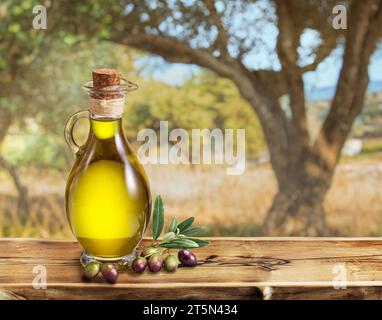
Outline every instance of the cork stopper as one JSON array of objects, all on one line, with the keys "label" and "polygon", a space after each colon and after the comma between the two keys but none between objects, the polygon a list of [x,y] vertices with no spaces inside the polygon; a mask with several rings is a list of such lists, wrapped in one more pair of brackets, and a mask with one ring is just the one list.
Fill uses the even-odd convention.
[{"label": "cork stopper", "polygon": [[97,68],[92,71],[93,85],[94,88],[97,89],[103,88],[105,87],[119,85],[120,83],[121,78],[121,74],[118,70],[110,68]]},{"label": "cork stopper", "polygon": [[93,92],[91,94],[92,97],[98,99],[108,99],[106,100],[112,99],[119,98],[124,95],[114,90],[107,90],[108,87],[116,86],[120,85],[122,75],[118,70],[110,68],[97,68],[92,71],[93,88]]},{"label": "cork stopper", "polygon": [[113,118],[121,117],[123,112],[125,100],[125,96],[127,92],[130,92],[138,89],[138,86],[132,82],[123,78],[121,73],[118,70],[109,68],[97,68],[92,71],[92,80],[85,83],[83,87],[88,93],[88,107],[91,114],[104,117]]}]

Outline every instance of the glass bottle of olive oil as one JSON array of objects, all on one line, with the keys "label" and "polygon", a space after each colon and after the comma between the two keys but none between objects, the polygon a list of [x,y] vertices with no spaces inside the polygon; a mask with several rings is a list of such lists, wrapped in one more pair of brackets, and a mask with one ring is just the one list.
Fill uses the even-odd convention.
[{"label": "glass bottle of olive oil", "polygon": [[[134,84],[126,80],[121,79],[119,72],[113,69],[95,69],[93,73],[93,81],[88,82],[84,87],[89,93],[89,110],[77,112],[69,118],[65,130],[65,136],[69,146],[76,155],[76,159],[67,180],[66,191],[66,212],[72,231],[84,249],[85,259],[96,259],[102,261],[116,261],[125,259],[130,260],[134,257],[135,248],[141,240],[149,219],[151,210],[151,199],[148,181],[145,173],[128,143],[123,132],[122,121],[125,94],[137,88]],[[77,120],[82,117],[88,117],[90,121],[90,131],[86,143],[82,146],[78,146],[73,137],[73,128]]]}]

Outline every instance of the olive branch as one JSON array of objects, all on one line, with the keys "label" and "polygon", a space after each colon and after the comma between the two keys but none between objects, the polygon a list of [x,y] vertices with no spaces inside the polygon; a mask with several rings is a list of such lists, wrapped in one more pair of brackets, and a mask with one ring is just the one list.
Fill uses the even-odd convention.
[{"label": "olive branch", "polygon": [[159,194],[155,199],[153,212],[152,235],[154,247],[159,247],[171,249],[188,249],[204,247],[209,244],[209,242],[195,237],[195,235],[199,234],[203,229],[199,227],[192,226],[195,219],[194,217],[190,217],[179,223],[175,217],[173,217],[167,231],[159,242],[155,242],[160,236],[163,230],[164,222],[164,209],[163,200]]}]

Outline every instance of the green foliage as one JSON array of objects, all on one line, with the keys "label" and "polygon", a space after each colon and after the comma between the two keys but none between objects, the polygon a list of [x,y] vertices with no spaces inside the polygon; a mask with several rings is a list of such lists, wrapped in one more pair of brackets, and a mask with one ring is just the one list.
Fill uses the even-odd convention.
[{"label": "green foliage", "polygon": [[[26,136],[23,147],[18,150],[14,153],[5,153],[5,157],[10,161],[18,166],[24,166],[45,167],[54,168],[58,169],[63,166],[62,160],[63,160],[60,156],[60,149],[57,145],[55,137],[50,136],[40,133],[36,134],[33,134]],[[61,160],[61,162],[56,160]]]},{"label": "green foliage", "polygon": [[[105,42],[97,43],[93,41],[76,44],[73,48],[59,41],[52,41],[51,49],[38,57],[28,68],[28,72],[22,77],[15,78],[12,83],[14,88],[18,89],[1,99],[3,105],[1,109],[12,115],[8,137],[1,145],[0,150],[6,159],[19,166],[42,166],[61,169],[67,165],[70,160],[63,137],[63,128],[69,115],[80,109],[87,109],[87,100],[85,91],[81,88],[82,84],[91,78],[91,69],[101,65],[105,65],[119,68],[125,73],[134,73],[132,50],[128,50],[124,47]],[[4,127],[8,125],[8,119],[0,116],[0,126]],[[29,124],[37,126],[37,130],[29,130]],[[81,137],[87,134],[80,129]],[[22,140],[19,145],[13,142]]]},{"label": "green foliage", "polygon": [[185,233],[192,229],[196,230],[192,225],[195,219],[194,217],[191,217],[178,224],[176,218],[173,218],[171,222],[167,233],[164,235],[159,243],[155,242],[161,234],[163,228],[164,222],[164,211],[163,200],[159,194],[155,199],[153,211],[152,234],[153,242],[152,247],[148,247],[144,250],[142,254],[146,257],[153,254],[156,252],[155,248],[159,246],[164,248],[183,249],[194,248],[198,248],[203,247],[209,244],[208,242],[194,237],[190,237]]},{"label": "green foliage", "polygon": [[156,240],[160,235],[162,231],[164,223],[164,211],[163,202],[161,196],[157,196],[154,203],[153,216],[152,230],[152,234],[153,240]]},{"label": "green foliage", "polygon": [[201,234],[204,230],[202,228],[198,227],[191,227],[187,229],[188,230],[183,231],[183,234],[187,236],[196,235]]},{"label": "green foliage", "polygon": [[[100,65],[116,67],[140,86],[139,91],[129,94],[124,120],[126,131],[130,141],[134,142],[138,131],[143,128],[152,128],[159,131],[159,120],[168,120],[171,128],[184,128],[188,130],[195,128],[245,128],[247,136],[247,151],[252,154],[264,148],[262,133],[256,117],[245,101],[241,99],[236,89],[228,80],[220,79],[210,73],[203,73],[179,87],[171,86],[160,82],[138,78],[133,59],[140,54],[125,47],[106,42],[89,41],[88,43],[78,43],[73,48],[62,42],[53,42],[50,50],[36,59],[25,76],[14,80],[14,85],[22,90],[4,98],[5,109],[14,115],[13,128],[22,133],[27,140],[29,133],[27,122],[31,121],[39,126],[39,133],[33,137],[33,143],[28,142],[28,148],[13,149],[1,148],[6,158],[17,165],[42,165],[53,168],[65,166],[68,162],[67,149],[62,136],[63,127],[68,116],[79,109],[86,109],[87,105],[86,93],[82,90],[81,85],[90,78],[91,69]],[[50,148],[49,155],[43,155],[37,151],[43,146]],[[87,131],[86,127],[81,131]]]},{"label": "green foliage", "polygon": [[177,223],[178,225],[177,220],[175,217],[174,217],[173,217],[169,226],[168,231],[169,232],[174,232],[176,231]]},{"label": "green foliage", "polygon": [[[171,128],[182,128],[189,130],[196,128],[245,128],[247,136],[247,152],[255,153],[264,147],[261,129],[253,111],[241,97],[232,83],[209,72],[203,72],[181,86],[171,86],[160,82],[140,78],[134,64],[135,58],[143,54],[126,47],[102,40],[111,38],[112,34],[125,29],[126,25],[121,16],[121,4],[117,2],[106,6],[101,1],[53,2],[43,3],[48,9],[48,30],[33,30],[32,21],[35,15],[32,11],[33,6],[41,4],[38,0],[3,1],[0,5],[0,112],[0,140],[4,130],[9,139],[0,142],[0,150],[7,159],[18,166],[44,166],[52,168],[61,168],[70,162],[70,157],[62,136],[63,127],[69,115],[76,111],[87,107],[86,95],[80,86],[90,78],[90,70],[96,67],[105,66],[118,68],[130,79],[139,84],[140,89],[128,97],[124,122],[129,139],[134,143],[137,132],[141,129],[149,127],[159,131],[159,120],[168,120]],[[134,15],[129,15],[129,22],[144,29],[144,24],[140,18],[146,8],[142,6]],[[31,132],[28,128],[30,121],[39,128],[36,132]],[[171,8],[163,8],[163,16],[170,14]],[[18,139],[24,141],[20,144],[8,143]],[[82,131],[86,135],[86,127]]]},{"label": "green foliage", "polygon": [[180,223],[177,227],[178,228],[180,233],[181,233],[186,230],[192,225],[194,221],[194,217],[191,217],[187,219]]},{"label": "green foliage", "polygon": [[246,135],[247,153],[254,154],[265,148],[264,139],[259,121],[248,103],[241,98],[235,86],[228,80],[219,78],[210,72],[203,72],[180,87],[172,86],[150,80],[143,81],[138,92],[130,95],[129,105],[126,111],[125,120],[126,134],[133,140],[139,130],[148,127],[159,132],[159,120],[165,120],[169,121],[169,129],[182,128],[190,131],[194,128],[228,128],[237,129],[242,128],[246,129]]},{"label": "green foliage", "polygon": [[0,4],[0,16],[1,20],[0,29],[0,72],[8,71],[10,69],[27,64],[29,59],[33,59],[35,49],[41,46],[44,40],[45,34],[37,31],[32,28],[32,22],[34,15],[32,11],[32,7],[40,3],[38,0],[15,0],[11,1],[5,1]]},{"label": "green foliage", "polygon": [[188,249],[197,248],[200,246],[194,241],[186,238],[182,238],[180,239],[174,240],[169,243],[164,243],[160,245],[162,247],[172,249]]}]

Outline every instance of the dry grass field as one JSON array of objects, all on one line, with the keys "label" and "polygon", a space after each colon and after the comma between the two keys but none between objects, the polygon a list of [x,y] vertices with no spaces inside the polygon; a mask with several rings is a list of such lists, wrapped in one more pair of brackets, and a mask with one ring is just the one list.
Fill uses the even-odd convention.
[{"label": "dry grass field", "polygon": [[[196,217],[197,223],[206,227],[206,235],[255,236],[258,231],[276,190],[275,181],[271,170],[267,167],[248,166],[244,176],[226,176],[224,167],[200,166],[191,167],[166,165],[146,167],[151,183],[153,196],[160,193],[164,197],[167,221],[173,216],[177,216],[181,219],[192,215]],[[333,183],[325,203],[328,225],[343,236],[382,236],[382,162],[361,159],[355,162],[346,161],[338,167]],[[18,217],[16,207],[16,193],[12,184],[3,172],[0,176],[0,236],[68,238],[71,234],[66,222],[63,199],[65,180],[65,176],[36,173],[23,174],[23,180],[29,188],[30,217]]]}]

